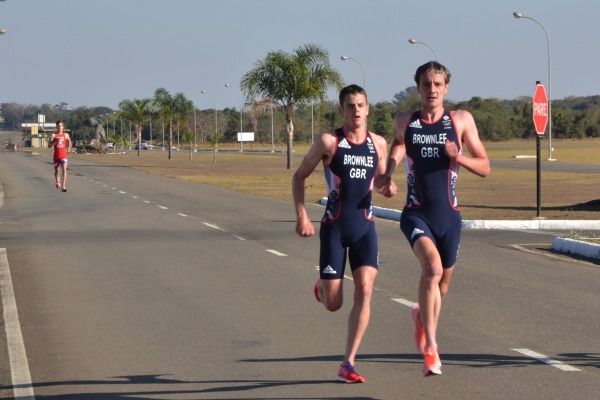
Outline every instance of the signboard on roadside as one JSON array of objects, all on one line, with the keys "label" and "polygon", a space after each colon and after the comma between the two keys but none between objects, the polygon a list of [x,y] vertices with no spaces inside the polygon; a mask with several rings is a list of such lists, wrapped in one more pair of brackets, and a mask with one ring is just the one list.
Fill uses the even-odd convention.
[{"label": "signboard on roadside", "polygon": [[253,142],[254,140],[254,132],[240,132],[236,135],[238,135],[238,142]]}]

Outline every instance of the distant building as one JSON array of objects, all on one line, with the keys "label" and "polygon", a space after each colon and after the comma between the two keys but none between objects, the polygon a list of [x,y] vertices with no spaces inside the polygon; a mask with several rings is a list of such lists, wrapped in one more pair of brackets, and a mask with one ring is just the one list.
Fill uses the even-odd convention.
[{"label": "distant building", "polygon": [[[48,146],[49,139],[52,133],[56,132],[56,122],[46,122],[44,114],[38,114],[38,123],[21,123],[21,131],[25,134],[24,141],[24,147],[45,148]],[[64,129],[65,132],[69,132],[69,129]]]}]

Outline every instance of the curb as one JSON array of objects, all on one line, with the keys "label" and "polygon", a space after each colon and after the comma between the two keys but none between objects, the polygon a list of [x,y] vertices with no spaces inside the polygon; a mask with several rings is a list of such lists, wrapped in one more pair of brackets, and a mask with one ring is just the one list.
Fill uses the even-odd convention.
[{"label": "curb", "polygon": [[[534,230],[600,230],[600,221],[594,220],[543,220],[463,220],[462,229],[481,229]],[[552,249],[559,252],[577,255],[595,260],[600,260],[600,245],[576,240],[557,237],[552,241]],[[380,218],[399,221],[402,211],[378,207],[373,207],[373,215]],[[327,197],[321,199],[320,204],[325,206],[327,202]]]},{"label": "curb", "polygon": [[[541,219],[537,220],[463,220],[462,229],[498,229],[521,230],[591,230],[600,230],[600,221],[596,220],[548,220]],[[374,206],[373,213],[376,217],[399,221],[401,214],[399,210],[383,208]],[[321,206],[326,206],[327,198],[323,197],[320,202]]]},{"label": "curb", "polygon": [[552,250],[565,253],[573,254],[588,258],[594,260],[600,260],[600,245],[566,238],[557,237],[553,240],[552,245]]}]

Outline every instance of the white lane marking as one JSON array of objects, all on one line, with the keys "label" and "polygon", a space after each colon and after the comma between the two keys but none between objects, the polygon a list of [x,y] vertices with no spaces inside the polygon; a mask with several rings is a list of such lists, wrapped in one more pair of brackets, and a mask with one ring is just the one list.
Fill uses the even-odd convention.
[{"label": "white lane marking", "polygon": [[165,210],[169,209],[167,207],[158,205],[158,207],[164,210]]},{"label": "white lane marking", "polygon": [[564,371],[582,371],[579,369],[563,363],[557,360],[551,358],[543,354],[538,353],[528,349],[510,349],[517,352],[518,352],[527,356],[535,359]]},{"label": "white lane marking", "polygon": [[132,195],[132,198],[137,199],[138,197],[134,195]]},{"label": "white lane marking", "polygon": [[147,204],[150,204],[151,202],[147,200],[143,201]]},{"label": "white lane marking", "polygon": [[12,379],[14,398],[30,400],[35,400],[32,384],[30,372],[21,330],[10,270],[5,248],[0,248],[0,286],[2,297],[2,301],[4,312],[4,321],[7,340],[8,353]]},{"label": "white lane marking", "polygon": [[415,303],[409,300],[402,298],[392,298],[391,300],[395,301],[408,307],[412,307]]},{"label": "white lane marking", "polygon": [[275,250],[269,249],[266,250],[266,251],[278,256],[287,256],[287,254],[282,253]]},{"label": "white lane marking", "polygon": [[235,237],[239,239],[240,240],[245,241],[246,239],[242,237],[237,235],[232,235]]},{"label": "white lane marking", "polygon": [[182,213],[177,213],[177,215],[179,215],[183,217],[187,217],[187,215]]},{"label": "white lane marking", "polygon": [[125,194],[127,193],[123,191],[119,191],[120,194]]},{"label": "white lane marking", "polygon": [[205,222],[204,221],[204,225],[206,225],[208,227],[219,230],[224,231],[225,231],[225,230],[221,228],[216,225]]}]

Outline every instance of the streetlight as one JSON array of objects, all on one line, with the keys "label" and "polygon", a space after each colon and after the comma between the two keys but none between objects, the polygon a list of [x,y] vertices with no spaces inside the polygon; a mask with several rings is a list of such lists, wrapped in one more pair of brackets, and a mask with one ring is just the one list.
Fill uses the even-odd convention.
[{"label": "streetlight", "polygon": [[243,134],[242,136],[243,129],[242,112],[244,104],[244,101],[240,91],[236,88],[232,86],[228,83],[225,83],[225,87],[230,87],[236,90],[240,98],[241,105],[240,110],[240,152],[244,151],[243,150]]},{"label": "streetlight", "polygon": [[366,88],[365,71],[362,65],[357,59],[343,55],[339,58],[344,61],[348,60],[352,60],[359,64],[360,68],[361,67],[363,79],[363,89],[367,89]]},{"label": "streetlight", "polygon": [[[367,90],[366,89],[365,71],[362,65],[357,59],[343,55],[339,58],[344,61],[348,60],[352,60],[359,64],[361,68],[363,76],[363,89]],[[313,110],[314,106],[312,102],[311,104],[311,139],[313,143],[314,141],[314,131],[313,133],[314,119]],[[367,120],[364,121],[367,123]]]},{"label": "streetlight", "polygon": [[407,41],[411,44],[422,44],[430,48],[434,54],[435,60],[437,63],[437,54],[433,48],[431,46],[424,42],[416,40],[411,38]]},{"label": "streetlight", "polygon": [[546,36],[547,44],[547,50],[548,58],[547,62],[548,68],[548,111],[549,115],[548,122],[548,131],[549,161],[555,161],[552,157],[552,123],[551,100],[552,96],[551,85],[551,62],[550,41],[548,33],[544,25],[532,17],[526,16],[519,12],[514,12],[513,15],[516,19],[522,18],[531,20],[538,24],[543,29]]},{"label": "streetlight", "polygon": [[[218,136],[217,114],[217,105],[215,96],[213,95],[209,92],[205,90],[202,90],[201,93],[210,95],[213,99],[214,103],[215,117],[215,138],[217,134]],[[215,145],[217,149],[218,147],[218,142],[219,141],[215,140]]]}]

